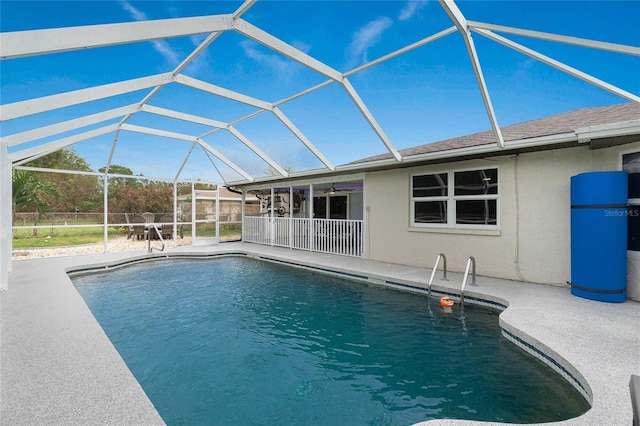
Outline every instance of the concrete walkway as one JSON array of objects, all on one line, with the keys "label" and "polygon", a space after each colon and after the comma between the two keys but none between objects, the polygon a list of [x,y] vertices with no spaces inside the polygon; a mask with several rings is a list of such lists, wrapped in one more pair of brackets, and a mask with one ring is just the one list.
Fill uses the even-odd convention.
[{"label": "concrete walkway", "polygon": [[[10,275],[9,290],[0,294],[0,425],[73,425],[77,424],[146,425],[164,424],[159,415],[73,286],[65,271],[89,265],[105,265],[148,256],[144,251],[16,261]],[[558,423],[569,425],[630,425],[632,417],[629,384],[630,374],[640,374],[640,303],[607,304],[574,297],[567,288],[538,285],[483,277],[478,277],[478,287],[466,287],[465,301],[509,306],[499,317],[506,337],[551,365],[580,390],[593,407],[581,417]],[[215,246],[176,248],[154,256],[194,254],[199,255],[232,252],[325,270],[360,275],[372,282],[412,289],[425,287],[430,271],[423,269],[346,257],[277,248],[244,243],[226,243]],[[435,291],[458,293],[462,280],[461,274],[449,273],[449,281],[441,281],[439,272],[433,286]],[[433,420],[426,425],[461,425],[478,423],[453,420]]]}]

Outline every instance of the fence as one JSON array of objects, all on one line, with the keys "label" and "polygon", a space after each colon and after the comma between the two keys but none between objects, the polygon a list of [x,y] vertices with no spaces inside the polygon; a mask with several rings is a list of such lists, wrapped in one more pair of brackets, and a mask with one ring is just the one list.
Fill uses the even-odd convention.
[{"label": "fence", "polygon": [[[104,213],[60,212],[50,212],[40,217],[36,212],[17,212],[15,216],[14,230],[21,230],[23,237],[25,230],[33,231],[34,236],[41,230],[49,230],[52,237],[57,235],[61,229],[104,228]],[[220,214],[219,219],[220,234],[227,237],[226,240],[241,239],[242,221],[231,221],[231,215]],[[127,217],[138,213],[111,213],[107,214],[107,227],[121,229],[123,234],[131,226]],[[178,217],[177,223],[182,234],[191,236],[192,219],[190,212]],[[173,213],[155,213],[153,222],[159,225],[173,223]],[[211,230],[205,226],[200,226],[198,230],[198,236],[211,236]],[[211,225],[216,224],[212,221]]]},{"label": "fence", "polygon": [[351,256],[361,256],[363,248],[363,220],[348,220],[270,217],[245,217],[244,224],[244,241],[262,244]]}]

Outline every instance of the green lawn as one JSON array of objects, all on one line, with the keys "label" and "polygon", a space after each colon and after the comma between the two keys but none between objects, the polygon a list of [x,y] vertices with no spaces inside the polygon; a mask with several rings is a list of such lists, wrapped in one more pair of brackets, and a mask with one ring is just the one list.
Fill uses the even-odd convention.
[{"label": "green lawn", "polygon": [[[14,231],[13,248],[16,249],[80,245],[94,243],[98,243],[103,241],[103,227],[99,225],[95,227],[75,228],[54,228],[52,233],[52,228],[42,228],[37,230],[37,238],[32,235],[33,229],[19,229]],[[220,229],[220,237],[235,236],[240,240],[241,230],[239,226],[234,224],[221,224]],[[197,225],[197,237],[215,237],[215,227]],[[108,230],[108,238],[113,238],[126,236],[126,230],[121,227],[115,228],[111,226]],[[184,232],[185,236],[191,235],[187,227]]]},{"label": "green lawn", "polygon": [[[96,227],[94,228],[54,228],[52,233],[52,228],[44,229],[38,229],[38,235],[34,238],[32,229],[19,229],[14,231],[13,245],[13,249],[44,247],[67,246],[87,244],[99,242],[103,240],[103,227]],[[126,235],[126,231],[120,228],[108,228],[108,237],[112,238]]]}]

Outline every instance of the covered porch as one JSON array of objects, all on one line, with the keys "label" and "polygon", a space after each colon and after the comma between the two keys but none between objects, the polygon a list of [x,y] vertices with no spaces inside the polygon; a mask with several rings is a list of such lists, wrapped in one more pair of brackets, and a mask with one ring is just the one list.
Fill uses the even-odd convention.
[{"label": "covered porch", "polygon": [[[282,182],[248,186],[243,188],[243,241],[273,246],[358,257],[363,256],[365,232],[364,174],[299,181],[287,183]],[[260,211],[252,213],[248,212],[244,200],[250,196],[254,196],[260,200]]]}]

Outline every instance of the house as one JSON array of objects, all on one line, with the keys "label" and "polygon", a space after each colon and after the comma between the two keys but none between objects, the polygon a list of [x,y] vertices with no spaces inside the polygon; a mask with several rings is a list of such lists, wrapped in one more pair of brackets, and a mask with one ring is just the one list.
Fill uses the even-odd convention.
[{"label": "house", "polygon": [[[258,184],[237,185],[250,193],[262,192],[271,196],[286,194],[278,207],[267,212],[266,217],[244,217],[244,241],[358,256],[373,260],[432,268],[439,253],[446,253],[450,270],[463,272],[469,256],[475,257],[479,275],[562,286],[571,280],[571,177],[585,172],[623,170],[629,171],[627,278],[628,298],[640,300],[640,103],[632,103],[577,110],[501,128],[505,147],[499,147],[492,130],[402,150],[403,161],[398,162],[389,154],[366,158],[337,168],[332,174],[320,174],[302,179],[280,179]],[[287,210],[291,198],[299,210]]]},{"label": "house", "polygon": [[[212,222],[216,221],[216,197],[219,205],[219,220],[223,223],[240,223],[242,219],[242,194],[230,191],[227,187],[218,187],[217,191],[196,191],[196,218],[199,220],[204,220]],[[177,196],[178,208],[179,216],[183,216],[182,221],[191,221],[192,199],[192,194]],[[245,214],[251,214],[260,211],[260,206],[258,198],[248,195],[245,199]]]}]

